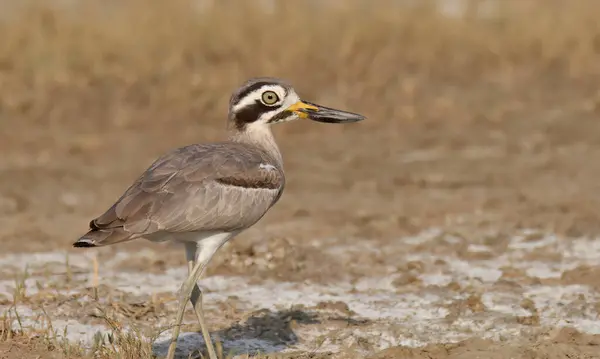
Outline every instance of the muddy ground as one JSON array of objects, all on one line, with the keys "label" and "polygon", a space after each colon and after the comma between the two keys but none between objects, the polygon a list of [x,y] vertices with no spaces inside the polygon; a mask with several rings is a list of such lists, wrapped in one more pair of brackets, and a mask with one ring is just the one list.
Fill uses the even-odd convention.
[{"label": "muddy ground", "polygon": [[[258,225],[236,237],[217,254],[201,284],[206,291],[205,304],[210,330],[229,354],[262,353],[311,358],[582,358],[600,358],[600,161],[600,95],[594,75],[570,76],[553,67],[524,66],[496,71],[447,70],[432,63],[432,71],[399,66],[394,79],[369,82],[371,66],[361,81],[349,77],[329,86],[326,78],[306,70],[275,66],[272,74],[288,78],[308,100],[363,113],[370,119],[347,127],[304,122],[282,124],[273,128],[284,157],[288,185],[281,200]],[[230,91],[259,70],[221,76],[206,74],[200,81],[187,73],[175,73],[173,82],[131,81],[81,85],[75,77],[19,87],[19,77],[5,72],[0,131],[0,311],[6,311],[14,324],[29,331],[53,328],[59,337],[91,347],[96,333],[132,327],[152,342],[155,355],[166,353],[168,329],[176,310],[175,294],[185,275],[183,248],[141,240],[96,250],[74,250],[70,244],[86,231],[89,221],[103,212],[155,157],[173,147],[225,137],[226,105]],[[61,357],[37,346],[7,341],[0,343],[0,358]],[[180,346],[182,358],[204,348],[190,308]],[[93,277],[93,255],[99,259],[99,279]],[[172,94],[181,83],[195,83]],[[198,102],[210,90],[209,100]]]}]

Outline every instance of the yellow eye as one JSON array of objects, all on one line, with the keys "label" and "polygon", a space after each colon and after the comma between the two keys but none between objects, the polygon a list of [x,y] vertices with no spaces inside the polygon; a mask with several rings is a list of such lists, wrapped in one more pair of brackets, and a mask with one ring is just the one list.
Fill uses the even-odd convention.
[{"label": "yellow eye", "polygon": [[279,97],[275,92],[271,91],[265,91],[262,95],[262,102],[267,105],[273,105],[279,101]]}]

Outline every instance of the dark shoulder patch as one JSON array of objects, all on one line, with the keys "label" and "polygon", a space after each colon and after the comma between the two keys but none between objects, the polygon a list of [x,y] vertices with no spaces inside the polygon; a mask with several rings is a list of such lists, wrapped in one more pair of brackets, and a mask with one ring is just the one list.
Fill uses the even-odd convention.
[{"label": "dark shoulder patch", "polygon": [[278,189],[280,186],[280,182],[278,176],[261,176],[257,177],[253,176],[238,176],[222,177],[215,180],[216,182],[224,185],[231,186],[246,188],[251,189]]}]

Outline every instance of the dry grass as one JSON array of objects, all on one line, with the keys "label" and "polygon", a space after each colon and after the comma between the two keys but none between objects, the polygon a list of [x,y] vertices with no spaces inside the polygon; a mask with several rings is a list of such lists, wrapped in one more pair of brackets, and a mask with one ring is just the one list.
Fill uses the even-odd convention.
[{"label": "dry grass", "polygon": [[[41,1],[22,1],[18,7],[7,12],[0,22],[0,151],[18,165],[24,153],[35,153],[37,160],[44,161],[44,156],[76,155],[99,147],[98,136],[116,131],[162,133],[165,129],[183,132],[196,125],[207,139],[218,137],[223,126],[222,119],[230,91],[248,77],[265,75],[287,78],[307,97],[342,106],[353,103],[352,110],[369,115],[365,126],[387,134],[397,132],[404,121],[443,118],[448,104],[442,100],[429,106],[419,105],[421,80],[426,78],[429,92],[436,93],[438,85],[504,83],[510,88],[542,83],[580,85],[583,106],[593,112],[600,108],[600,98],[593,84],[600,74],[600,23],[596,20],[600,6],[595,0],[565,1],[543,1],[503,0],[497,13],[489,18],[476,18],[477,1],[472,1],[472,9],[463,18],[444,17],[425,1],[414,9],[400,7],[393,1],[380,0],[376,7],[357,0],[333,7],[311,5],[307,2],[276,1],[272,12],[263,11],[250,2],[240,0],[220,1],[198,12],[185,0],[151,2],[141,0],[117,1],[82,1],[62,10]],[[0,342],[21,345],[62,358],[78,358],[88,354],[74,346],[54,340],[51,331],[33,336],[11,326],[7,317],[0,322]],[[149,358],[152,349],[143,338],[117,331],[111,343],[98,344],[91,355],[95,358]],[[27,296],[19,289],[14,296],[15,304]],[[477,119],[478,112],[462,111],[466,118]]]},{"label": "dry grass", "polygon": [[[31,332],[21,327],[15,329],[15,318],[11,318],[11,313],[18,314],[14,309],[0,317],[0,352],[3,358],[23,358],[23,356],[34,358],[79,359],[137,359],[154,358],[152,347],[153,338],[148,339],[136,331],[123,331],[124,324],[105,317],[107,323],[111,328],[111,332],[107,336],[97,332],[92,348],[86,348],[77,343],[72,343],[67,340],[57,339],[56,333],[50,324],[45,330],[38,330]],[[281,355],[248,355],[236,356],[241,359],[276,359],[296,358],[317,359],[321,357],[317,354],[307,353],[290,353]],[[215,342],[217,354],[220,359],[231,359],[232,355],[223,353],[221,342]],[[327,357],[326,353],[323,358]],[[197,357],[198,353],[193,357]]]},{"label": "dry grass", "polygon": [[499,14],[492,19],[444,17],[428,6],[408,10],[388,1],[379,2],[377,7],[360,5],[360,1],[351,1],[340,7],[311,6],[307,3],[276,1],[274,11],[268,14],[252,3],[241,1],[226,1],[202,11],[191,11],[188,2],[184,0],[148,4],[143,0],[110,3],[91,0],[70,5],[68,11],[52,8],[43,1],[25,1],[24,9],[0,23],[0,105],[4,116],[15,120],[2,122],[3,129],[8,130],[20,119],[56,128],[75,117],[86,114],[76,126],[79,131],[105,131],[122,128],[142,129],[147,121],[167,119],[172,126],[191,117],[221,120],[231,90],[249,76],[271,75],[290,79],[306,96],[353,104],[372,118],[369,126],[376,126],[385,118],[407,118],[395,100],[411,91],[415,75],[432,77],[442,81],[476,81],[509,79],[516,72],[526,77],[543,75],[571,78],[587,78],[600,74],[600,24],[595,20],[599,5],[593,0],[583,0],[576,3],[510,0],[503,1]]},{"label": "dry grass", "polygon": [[[135,359],[154,358],[152,345],[161,333],[169,328],[158,328],[149,335],[130,325],[139,317],[141,312],[154,311],[158,305],[152,301],[145,303],[140,307],[139,303],[132,304],[117,295],[104,287],[103,297],[113,298],[104,303],[97,300],[91,304],[97,309],[95,316],[103,321],[108,329],[103,333],[97,332],[92,343],[80,343],[69,341],[66,326],[62,332],[54,326],[51,317],[43,305],[62,303],[56,309],[64,305],[65,299],[61,293],[69,289],[69,280],[53,283],[48,276],[43,279],[44,284],[37,282],[39,292],[33,295],[27,294],[25,281],[30,277],[27,270],[16,277],[9,309],[0,315],[0,359],[24,358],[81,359]],[[92,299],[100,288],[85,288],[80,281],[81,293],[69,295],[72,300]],[[293,353],[276,356],[281,359],[292,358],[307,358],[318,359],[320,356],[309,353]],[[217,341],[215,345],[220,359],[228,359],[234,356],[225,352],[221,343]],[[35,308],[32,316],[28,318],[19,312],[20,308]],[[275,358],[270,355],[253,355],[252,358],[261,359]],[[37,322],[35,328],[25,325],[25,320]],[[200,353],[192,353],[189,358],[197,358]],[[243,355],[239,359],[247,359],[251,356]],[[66,267],[69,272],[68,261]]]}]

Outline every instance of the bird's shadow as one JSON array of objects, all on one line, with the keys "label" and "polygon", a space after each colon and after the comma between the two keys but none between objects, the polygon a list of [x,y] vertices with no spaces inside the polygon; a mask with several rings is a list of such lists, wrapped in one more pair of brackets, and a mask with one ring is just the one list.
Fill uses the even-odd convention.
[{"label": "bird's shadow", "polygon": [[[275,312],[267,310],[259,310],[241,324],[236,324],[217,332],[210,333],[213,341],[218,340],[222,345],[224,357],[228,357],[240,354],[266,354],[278,352],[298,342],[298,338],[294,330],[294,323],[303,324],[318,324],[317,314],[299,310],[288,310]],[[182,333],[177,342],[176,359],[207,357],[205,344],[201,334],[197,332],[191,333]],[[170,339],[157,341],[153,345],[153,353],[158,357],[165,357],[170,343]]]}]

